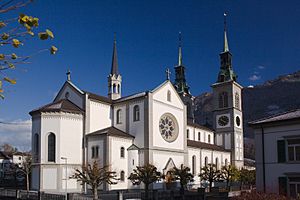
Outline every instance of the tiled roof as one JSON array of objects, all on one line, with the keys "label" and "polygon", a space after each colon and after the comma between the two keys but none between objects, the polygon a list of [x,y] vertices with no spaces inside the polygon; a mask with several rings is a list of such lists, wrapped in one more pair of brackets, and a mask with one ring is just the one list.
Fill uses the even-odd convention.
[{"label": "tiled roof", "polygon": [[187,124],[189,126],[195,127],[196,128],[203,129],[208,131],[213,132],[213,130],[205,126],[194,123],[188,121]]},{"label": "tiled roof", "polygon": [[112,102],[112,100],[107,97],[95,94],[90,92],[84,91],[84,92],[88,94],[89,99],[92,99],[107,103],[111,104]]},{"label": "tiled roof", "polygon": [[83,110],[76,105],[70,101],[66,99],[62,99],[56,102],[51,103],[39,108],[34,110],[29,113],[31,115],[35,113],[46,112],[58,112],[63,111],[61,112],[79,113],[79,114],[83,113]]},{"label": "tiled roof", "polygon": [[215,144],[210,144],[202,142],[191,140],[187,140],[187,146],[203,149],[208,149],[218,151],[226,151],[230,152],[230,150],[228,150],[220,146],[214,145]]},{"label": "tiled roof", "polygon": [[249,123],[250,126],[254,125],[258,125],[268,123],[283,121],[298,119],[300,119],[300,109],[296,109],[298,110],[294,110],[283,113],[278,114],[270,116],[266,118],[261,119],[250,122]]},{"label": "tiled roof", "polygon": [[130,138],[134,138],[135,137],[127,133],[112,126],[104,129],[102,129],[88,134],[85,136],[89,136],[104,135],[120,137]]},{"label": "tiled roof", "polygon": [[127,96],[123,97],[119,99],[114,100],[115,103],[122,102],[124,101],[133,99],[146,96],[147,92],[142,92],[134,94]]}]

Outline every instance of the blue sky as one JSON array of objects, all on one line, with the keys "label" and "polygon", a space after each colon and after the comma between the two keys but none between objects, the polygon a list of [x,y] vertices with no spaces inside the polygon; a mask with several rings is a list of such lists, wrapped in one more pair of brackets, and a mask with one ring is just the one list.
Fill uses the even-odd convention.
[{"label": "blue sky", "polygon": [[[279,75],[290,73],[299,70],[300,56],[300,0],[292,0],[286,2],[274,0],[246,0],[242,1],[224,0],[153,0],[149,1],[133,0],[104,0],[98,1],[70,0],[39,0],[20,10],[9,14],[13,16],[21,12],[39,17],[41,30],[48,28],[54,32],[55,40],[51,41],[33,42],[21,48],[30,52],[54,44],[60,49],[56,56],[51,56],[45,53],[33,58],[30,64],[23,66],[9,73],[13,77],[17,78],[17,84],[13,86],[5,85],[6,93],[6,99],[0,102],[0,120],[8,122],[24,122],[28,124],[30,110],[52,101],[55,95],[66,79],[66,72],[69,66],[72,72],[72,80],[79,88],[103,95],[107,95],[107,76],[110,70],[112,53],[113,33],[117,32],[117,41],[119,65],[120,71],[123,77],[123,95],[127,95],[137,92],[151,89],[165,80],[165,70],[168,66],[172,71],[177,62],[178,31],[182,31],[183,41],[183,62],[187,70],[186,75],[192,94],[196,96],[210,90],[210,85],[216,81],[219,65],[219,54],[222,50],[223,38],[223,14],[225,10],[228,14],[227,18],[229,47],[233,55],[233,67],[238,76],[238,82],[244,86],[260,84]],[[3,137],[10,138],[26,137],[26,146],[29,142],[30,125],[19,125],[24,131],[19,131],[17,135],[11,125],[0,125],[0,143],[4,141]],[[15,145],[23,146],[22,140]],[[5,47],[0,47],[5,51]]]}]

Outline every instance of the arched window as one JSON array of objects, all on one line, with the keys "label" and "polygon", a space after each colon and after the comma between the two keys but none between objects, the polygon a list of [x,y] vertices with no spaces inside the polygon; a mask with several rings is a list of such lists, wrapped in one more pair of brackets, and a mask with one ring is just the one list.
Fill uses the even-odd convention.
[{"label": "arched window", "polygon": [[223,108],[228,107],[228,93],[226,92],[221,92],[219,95],[219,108]]},{"label": "arched window", "polygon": [[135,121],[139,121],[140,119],[140,110],[138,105],[135,105],[133,109],[133,120]]},{"label": "arched window", "polygon": [[219,163],[218,158],[215,159],[216,169],[219,169]]},{"label": "arched window", "polygon": [[211,136],[212,135],[208,134],[208,143],[211,143]]},{"label": "arched window", "polygon": [[39,153],[39,135],[36,133],[34,136],[34,151],[37,156]]},{"label": "arched window", "polygon": [[235,95],[235,107],[239,109],[240,105],[240,100],[238,92],[236,92]]},{"label": "arched window", "polygon": [[93,159],[98,158],[99,154],[99,146],[93,146],[92,149],[92,158],[95,158]]},{"label": "arched window", "polygon": [[228,164],[228,159],[225,159],[225,165],[227,168]]},{"label": "arched window", "polygon": [[119,95],[120,91],[120,84],[118,84],[117,87],[117,92]]},{"label": "arched window", "polygon": [[120,173],[120,181],[125,181],[125,173],[126,172],[122,171]]},{"label": "arched window", "polygon": [[113,84],[113,93],[116,93],[117,88],[116,90],[116,84]]},{"label": "arched window", "polygon": [[194,156],[196,155],[192,156],[192,174],[195,175],[196,171],[196,156]]},{"label": "arched window", "polygon": [[204,162],[206,168],[208,165],[208,157],[205,157],[205,164]]},{"label": "arched window", "polygon": [[122,147],[120,149],[120,156],[121,158],[125,158],[125,149],[126,148]]},{"label": "arched window", "polygon": [[48,136],[48,162],[55,162],[56,152],[56,138],[54,133],[50,133]]},{"label": "arched window", "polygon": [[167,101],[171,102],[171,93],[168,89],[167,96]]},{"label": "arched window", "polygon": [[202,140],[201,139],[201,134],[202,133],[198,132],[198,141]]},{"label": "arched window", "polygon": [[187,139],[189,139],[189,129],[187,129]]},{"label": "arched window", "polygon": [[120,108],[119,111],[118,109],[116,113],[117,115],[117,124],[121,124],[122,122],[122,111]]}]

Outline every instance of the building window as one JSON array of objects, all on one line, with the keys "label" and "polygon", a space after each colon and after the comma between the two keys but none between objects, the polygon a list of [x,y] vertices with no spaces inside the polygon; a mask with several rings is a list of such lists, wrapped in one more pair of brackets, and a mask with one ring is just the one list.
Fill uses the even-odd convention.
[{"label": "building window", "polygon": [[116,85],[117,84],[113,84],[113,93],[116,93],[117,92]]},{"label": "building window", "polygon": [[240,100],[238,92],[236,92],[235,95],[235,107],[239,109],[240,105],[239,107],[240,103]]},{"label": "building window", "polygon": [[118,109],[116,113],[117,115],[117,124],[121,124],[122,122],[122,110],[120,109]]},{"label": "building window", "polygon": [[204,164],[206,168],[208,165],[208,157],[205,157],[205,163]]},{"label": "building window", "polygon": [[228,164],[228,159],[225,159],[225,165],[227,168]]},{"label": "building window", "polygon": [[39,135],[36,133],[34,136],[34,151],[37,156],[39,153]]},{"label": "building window", "polygon": [[135,163],[133,158],[132,160],[132,164],[134,167],[134,163]]},{"label": "building window", "polygon": [[138,105],[135,105],[133,109],[133,120],[135,121],[139,121],[140,119],[140,110]]},{"label": "building window", "polygon": [[171,93],[168,89],[167,96],[167,101],[171,102]]},{"label": "building window", "polygon": [[187,129],[187,139],[189,139],[189,129]]},{"label": "building window", "polygon": [[216,169],[218,170],[219,168],[219,162],[217,157],[215,160]]},{"label": "building window", "polygon": [[125,158],[125,149],[126,148],[122,147],[120,149],[120,156],[121,158]]},{"label": "building window", "polygon": [[209,133],[208,138],[208,143],[211,143],[211,135]]},{"label": "building window", "polygon": [[300,195],[300,177],[289,177],[289,196],[292,198],[299,199]]},{"label": "building window", "polygon": [[124,182],[125,180],[125,173],[126,172],[122,171],[120,173],[120,181]]},{"label": "building window", "polygon": [[55,162],[56,146],[56,138],[54,133],[50,133],[48,136],[48,162]]},{"label": "building window", "polygon": [[196,156],[194,156],[196,155],[192,156],[192,174],[195,175],[196,171],[195,172],[196,168]]},{"label": "building window", "polygon": [[300,139],[289,139],[287,140],[288,150],[288,160],[291,161],[300,161]]},{"label": "building window", "polygon": [[228,107],[228,93],[227,92],[223,92],[219,94],[219,108],[224,108]]},{"label": "building window", "polygon": [[120,94],[120,85],[118,83],[117,88],[117,93]]},{"label": "building window", "polygon": [[99,154],[99,147],[97,146],[93,146],[92,149],[92,157],[93,159],[98,158]]},{"label": "building window", "polygon": [[202,133],[198,132],[198,141],[202,140],[201,139],[201,134]]}]

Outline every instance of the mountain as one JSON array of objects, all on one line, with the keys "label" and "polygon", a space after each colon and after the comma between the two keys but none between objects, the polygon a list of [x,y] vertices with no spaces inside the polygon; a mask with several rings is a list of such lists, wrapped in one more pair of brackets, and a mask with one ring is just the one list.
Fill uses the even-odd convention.
[{"label": "mountain", "polygon": [[[265,117],[282,112],[298,108],[300,108],[300,71],[290,74],[286,75],[282,75],[273,80],[266,81],[265,83],[259,85],[246,87],[242,89],[243,112],[244,137],[249,139],[244,142],[251,141],[254,137],[253,130],[248,126],[248,122]],[[200,124],[207,124],[212,125],[213,116],[212,113],[212,93],[207,92],[200,95],[195,98],[195,109],[194,113],[196,122]]]}]

